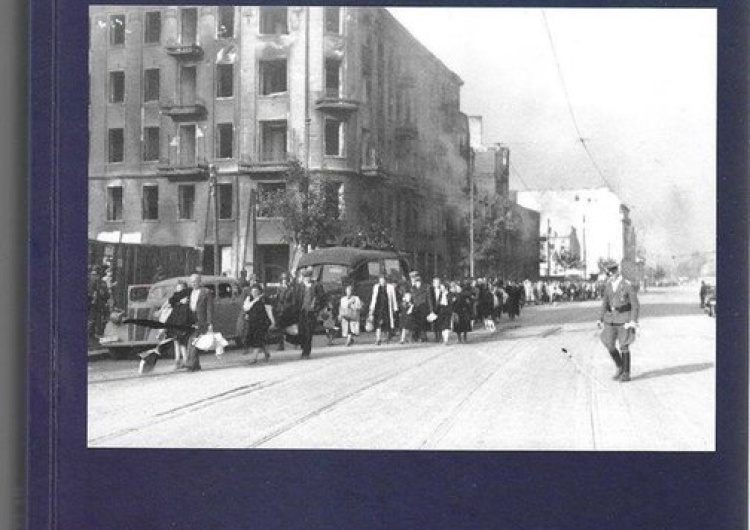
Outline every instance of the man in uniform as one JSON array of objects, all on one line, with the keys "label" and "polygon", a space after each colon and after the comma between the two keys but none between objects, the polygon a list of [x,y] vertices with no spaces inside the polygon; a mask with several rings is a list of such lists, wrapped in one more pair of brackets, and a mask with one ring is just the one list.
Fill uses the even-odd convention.
[{"label": "man in uniform", "polygon": [[[617,263],[611,262],[605,265],[608,278],[603,290],[602,303],[598,325],[602,330],[600,338],[607,349],[617,368],[614,379],[623,382],[630,381],[630,374],[631,360],[629,346],[634,342],[639,313],[639,303],[635,287],[630,281],[622,277]],[[619,342],[619,352],[616,346]]]},{"label": "man in uniform", "polygon": [[313,280],[313,271],[309,268],[301,270],[302,282],[299,288],[299,319],[298,330],[300,342],[302,350],[301,359],[310,359],[313,337],[317,321],[318,313],[323,306],[324,291],[321,284]]}]

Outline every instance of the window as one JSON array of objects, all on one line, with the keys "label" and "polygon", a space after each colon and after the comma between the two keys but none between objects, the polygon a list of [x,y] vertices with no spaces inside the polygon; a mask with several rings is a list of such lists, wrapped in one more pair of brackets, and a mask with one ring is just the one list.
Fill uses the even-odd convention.
[{"label": "window", "polygon": [[143,161],[155,161],[159,159],[160,149],[160,127],[144,127],[143,146],[143,153],[142,157]]},{"label": "window", "polygon": [[336,59],[326,59],[325,64],[325,78],[326,96],[329,97],[336,98],[340,97],[341,91],[341,71],[341,61]]},{"label": "window", "polygon": [[192,220],[194,217],[195,189],[195,185],[189,184],[191,185],[178,185],[178,216],[180,220]]},{"label": "window", "polygon": [[218,199],[219,205],[219,219],[222,220],[232,219],[233,207],[233,187],[231,183],[227,184],[223,183],[221,184],[217,184]]},{"label": "window", "polygon": [[109,129],[108,134],[108,161],[111,163],[123,162],[124,158],[124,129],[120,128],[115,128],[113,129]]},{"label": "window", "polygon": [[216,153],[216,157],[221,159],[232,158],[233,156],[233,124],[230,123],[217,124]]},{"label": "window", "polygon": [[275,182],[271,183],[259,183],[258,188],[258,198],[257,217],[273,217],[274,213],[272,210],[270,202],[270,197],[282,192],[286,190],[286,184],[282,182]]},{"label": "window", "polygon": [[384,259],[385,270],[385,274],[396,278],[400,280],[405,280],[403,273],[399,260],[395,259]]},{"label": "window", "polygon": [[157,11],[158,12],[146,12],[145,17],[144,42],[148,44],[155,43],[159,43],[161,38],[161,13]]},{"label": "window", "polygon": [[197,9],[193,8],[186,8],[181,10],[181,44],[186,45],[191,45],[196,43],[197,31]]},{"label": "window", "polygon": [[343,156],[343,122],[335,120],[329,119],[325,121],[325,156]]},{"label": "window", "polygon": [[107,188],[107,221],[121,221],[123,218],[123,188],[119,186],[111,186]]},{"label": "window", "polygon": [[196,129],[195,125],[184,125],[180,127],[179,147],[180,155],[180,163],[181,167],[192,167],[195,165],[196,155]]},{"label": "window", "polygon": [[218,64],[216,67],[216,77],[217,81],[216,92],[216,97],[233,97],[233,64]]},{"label": "window", "polygon": [[228,283],[219,283],[218,286],[218,298],[232,298],[233,292],[232,285]]},{"label": "window", "polygon": [[380,261],[369,261],[367,264],[368,275],[371,280],[377,280],[381,273],[380,265]]},{"label": "window", "polygon": [[142,220],[158,220],[158,185],[144,185],[142,189]]},{"label": "window", "polygon": [[267,121],[261,123],[261,161],[268,162],[286,161],[287,126],[286,121]]},{"label": "window", "polygon": [[144,72],[144,102],[158,101],[160,97],[160,71],[157,67],[156,69],[146,69]]},{"label": "window", "polygon": [[233,6],[218,6],[217,37],[220,38],[230,38],[234,36],[234,29],[235,11]]},{"label": "window", "polygon": [[348,267],[341,265],[324,264],[323,266],[320,281],[324,283],[331,283],[339,285],[346,279],[348,272]]},{"label": "window", "polygon": [[113,71],[109,73],[109,99],[110,103],[121,103],[124,101],[125,83],[125,75],[124,71]]},{"label": "window", "polygon": [[340,11],[341,7],[325,7],[325,27],[327,33],[340,34],[341,30],[340,24],[341,20]]},{"label": "window", "polygon": [[287,59],[276,60],[260,61],[259,64],[261,95],[266,95],[285,92],[287,91]]},{"label": "window", "polygon": [[288,34],[287,17],[287,7],[268,6],[266,7],[260,7],[260,34]]},{"label": "window", "polygon": [[114,46],[123,45],[125,40],[125,14],[119,14],[117,15],[110,15],[110,22],[109,32],[110,40],[110,45]]}]

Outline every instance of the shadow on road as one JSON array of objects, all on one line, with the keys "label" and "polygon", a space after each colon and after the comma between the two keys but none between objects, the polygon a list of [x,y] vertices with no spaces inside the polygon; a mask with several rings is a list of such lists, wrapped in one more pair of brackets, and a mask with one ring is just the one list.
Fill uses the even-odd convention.
[{"label": "shadow on road", "polygon": [[691,364],[664,368],[646,372],[631,377],[631,381],[641,380],[673,375],[687,374],[707,370],[714,367],[714,363],[700,363],[696,364]]}]

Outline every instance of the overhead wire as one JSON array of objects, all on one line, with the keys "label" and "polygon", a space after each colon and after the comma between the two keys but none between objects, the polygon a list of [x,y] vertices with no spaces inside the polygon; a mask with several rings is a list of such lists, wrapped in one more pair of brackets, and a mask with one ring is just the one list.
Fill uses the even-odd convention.
[{"label": "overhead wire", "polygon": [[571,103],[569,94],[555,46],[554,42],[546,15],[545,10],[541,10],[541,12],[546,32],[556,66],[558,75],[564,94],[570,116],[577,135],[577,140],[581,145],[587,155],[597,174],[602,181],[611,191],[615,192],[615,189],[609,181],[604,175],[599,165],[594,158],[581,132]]}]

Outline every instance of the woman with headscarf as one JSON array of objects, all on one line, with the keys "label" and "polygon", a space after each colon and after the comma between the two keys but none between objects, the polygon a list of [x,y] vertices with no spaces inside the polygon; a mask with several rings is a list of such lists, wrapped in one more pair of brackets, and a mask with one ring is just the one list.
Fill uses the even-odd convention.
[{"label": "woman with headscarf", "polygon": [[255,354],[255,358],[251,363],[257,363],[259,354],[263,353],[266,361],[270,360],[270,355],[266,347],[267,335],[268,331],[271,327],[275,327],[275,321],[272,309],[270,305],[266,303],[263,293],[262,287],[258,284],[253,284],[250,289],[243,303],[243,309],[247,323],[245,340],[244,341],[246,348],[252,348]]}]

